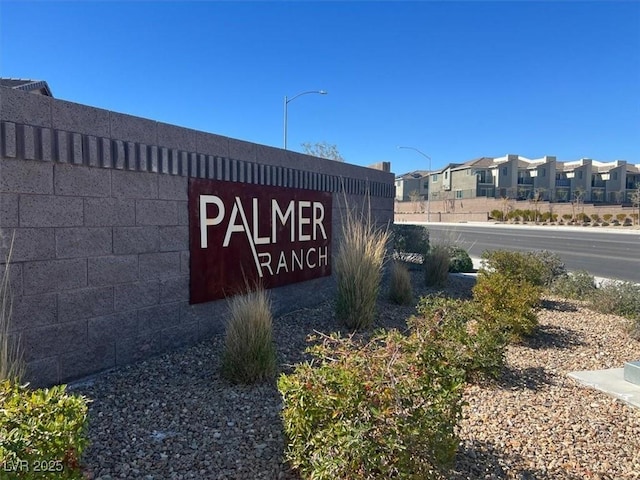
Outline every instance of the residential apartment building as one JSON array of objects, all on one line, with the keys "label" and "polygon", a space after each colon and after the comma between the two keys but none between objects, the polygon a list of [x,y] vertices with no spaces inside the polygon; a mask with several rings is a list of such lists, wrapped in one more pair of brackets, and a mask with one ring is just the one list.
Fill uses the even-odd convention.
[{"label": "residential apartment building", "polygon": [[[421,177],[419,181],[421,197],[433,200],[452,200],[482,197],[518,199],[522,200],[535,198],[556,202],[568,202],[578,199],[585,202],[596,203],[631,203],[631,195],[640,183],[640,165],[634,165],[621,160],[610,162],[601,162],[586,158],[569,162],[558,162],[555,156],[547,156],[537,159],[529,159],[518,155],[511,154],[501,157],[482,157],[463,163],[451,163],[439,170],[431,172],[428,176],[428,181]],[[410,177],[417,172],[396,177],[396,199],[401,200],[409,200],[409,193],[417,188],[416,178]]]},{"label": "residential apartment building", "polygon": [[417,199],[425,200],[428,198],[429,186],[429,172],[424,170],[418,170],[416,171],[397,176],[395,179],[395,197],[397,201],[414,201]]}]

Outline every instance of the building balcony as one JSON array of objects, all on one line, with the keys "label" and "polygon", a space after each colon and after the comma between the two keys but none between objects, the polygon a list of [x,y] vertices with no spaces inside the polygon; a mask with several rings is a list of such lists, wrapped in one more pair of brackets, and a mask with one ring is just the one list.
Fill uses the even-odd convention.
[{"label": "building balcony", "polygon": [[556,179],[556,184],[555,182],[556,187],[570,187],[571,185],[571,179]]}]

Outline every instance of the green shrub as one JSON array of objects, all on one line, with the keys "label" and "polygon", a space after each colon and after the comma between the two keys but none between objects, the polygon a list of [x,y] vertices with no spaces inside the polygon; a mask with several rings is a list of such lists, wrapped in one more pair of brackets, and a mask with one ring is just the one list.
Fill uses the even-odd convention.
[{"label": "green shrub", "polygon": [[535,212],[529,209],[526,209],[522,211],[522,215],[523,221],[533,221],[535,218]]},{"label": "green shrub", "polygon": [[546,250],[539,250],[530,252],[525,255],[533,262],[540,262],[542,266],[540,277],[540,286],[548,287],[553,283],[555,279],[567,275],[566,267],[557,253]]},{"label": "green shrub", "polygon": [[467,251],[461,247],[454,245],[449,247],[450,260],[449,267],[449,272],[455,273],[460,272],[473,272],[473,263]]},{"label": "green shrub", "polygon": [[563,219],[568,221],[572,219],[573,218],[571,214],[563,214],[562,217]]},{"label": "green shrub", "polygon": [[495,272],[489,273],[480,271],[476,284],[473,288],[473,297],[485,321],[490,324],[492,329],[502,332],[512,341],[518,341],[532,333],[538,324],[536,309],[540,305],[541,288],[524,279],[520,279],[501,272]]},{"label": "green shrub", "polygon": [[0,479],[83,479],[79,461],[88,441],[86,434],[87,426],[87,399],[81,396],[70,395],[65,392],[65,386],[56,386],[49,389],[31,390],[27,387],[5,380],[0,383]]},{"label": "green shrub", "polygon": [[600,217],[599,214],[595,213],[590,215],[590,219],[595,223],[598,223],[600,221]]},{"label": "green shrub", "polygon": [[495,209],[490,212],[490,218],[500,221],[503,221],[504,219],[504,215],[503,211],[498,209]]},{"label": "green shrub", "polygon": [[442,343],[442,349],[449,363],[465,371],[467,380],[472,380],[477,377],[483,378],[488,377],[497,378],[504,364],[504,356],[507,338],[504,332],[497,328],[494,322],[489,321],[481,315],[477,303],[465,300],[429,296],[421,298],[417,308],[418,315],[410,318],[407,322],[410,328],[414,330],[421,329],[437,329],[443,333],[437,337]]},{"label": "green shrub", "polygon": [[510,211],[507,216],[507,217],[515,222],[518,222],[522,217],[523,219],[523,211],[520,209],[517,209]]},{"label": "green shrub", "polygon": [[420,225],[392,224],[390,235],[391,244],[394,250],[400,253],[418,253],[425,256],[429,249],[429,233],[426,227]]},{"label": "green shrub", "polygon": [[603,218],[605,222],[610,222],[612,220],[613,216],[613,214],[603,214]]},{"label": "green shrub", "polygon": [[544,267],[542,262],[528,253],[524,252],[516,252],[500,250],[494,251],[485,251],[482,255],[482,265],[480,271],[486,274],[494,272],[503,274],[513,278],[519,281],[526,281],[534,285],[543,285]]},{"label": "green shrub", "polygon": [[536,286],[550,286],[554,279],[566,274],[566,269],[559,256],[555,253],[546,250],[526,252],[516,252],[498,250],[494,251],[485,251],[482,255],[482,265],[481,270],[487,273],[495,272],[502,273],[519,281],[526,281]]},{"label": "green shrub", "polygon": [[13,247],[13,238],[12,238],[7,256],[4,263],[0,263],[0,269],[2,269],[2,275],[0,278],[0,381],[7,379],[12,380],[19,383],[24,371],[24,365],[20,341],[20,337],[16,334],[11,332],[12,310],[12,298],[10,282],[11,259]]},{"label": "green shrub", "polygon": [[564,298],[580,300],[585,300],[594,293],[597,288],[594,277],[590,275],[587,271],[582,270],[582,271],[573,272],[555,279],[550,288],[551,293]]},{"label": "green shrub", "polygon": [[273,331],[271,309],[271,304],[267,294],[262,287],[257,287],[245,294],[233,297],[229,302],[230,317],[226,326],[224,351],[222,357],[222,372],[224,377],[235,383],[250,383],[274,377],[276,365],[276,352],[273,340]]},{"label": "green shrub", "polygon": [[376,303],[379,291],[386,248],[386,244],[389,238],[389,231],[376,228],[371,219],[370,215],[358,215],[350,210],[342,223],[342,237],[334,263],[337,283],[336,315],[349,329],[360,329],[369,327],[374,321],[376,309]]},{"label": "green shrub", "polygon": [[425,284],[428,286],[442,286],[446,284],[448,280],[448,276],[450,260],[449,248],[445,245],[440,244],[431,246],[428,254],[425,257],[423,264],[425,275]]},{"label": "green shrub", "polygon": [[402,305],[407,305],[413,303],[413,292],[411,280],[411,275],[407,267],[403,264],[399,262],[393,262],[391,268],[391,272],[389,298],[394,303]]},{"label": "green shrub", "polygon": [[282,420],[288,442],[285,457],[304,479],[325,480],[358,479],[421,479],[440,478],[441,472],[453,463],[458,442],[456,428],[462,414],[462,388],[464,384],[464,372],[448,362],[442,343],[434,338],[441,336],[441,332],[419,330],[406,335],[394,331],[377,333],[363,346],[351,338],[330,337],[308,351],[315,357],[312,363],[297,364],[292,374],[280,376],[278,386],[283,398]]},{"label": "green shrub", "polygon": [[598,288],[590,298],[590,303],[592,308],[600,312],[609,314],[609,313],[621,316],[640,322],[640,286],[630,282],[606,282]]}]

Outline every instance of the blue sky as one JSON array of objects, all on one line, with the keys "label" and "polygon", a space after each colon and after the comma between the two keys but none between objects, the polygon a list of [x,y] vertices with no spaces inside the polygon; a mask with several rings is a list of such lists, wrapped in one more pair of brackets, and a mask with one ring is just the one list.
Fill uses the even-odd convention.
[{"label": "blue sky", "polygon": [[305,95],[289,103],[288,147],[300,151],[302,141],[335,143],[348,162],[363,165],[389,160],[395,173],[427,167],[425,159],[412,150],[397,150],[398,144],[417,148],[432,157],[433,168],[482,156],[501,156],[510,152],[531,158],[555,154],[561,162],[587,157],[602,161],[624,160],[640,164],[640,2],[481,2],[313,2],[105,1],[45,2],[3,0],[0,6],[0,76],[46,80],[58,98],[281,148],[283,140],[283,99],[307,90],[326,89],[329,95]]}]

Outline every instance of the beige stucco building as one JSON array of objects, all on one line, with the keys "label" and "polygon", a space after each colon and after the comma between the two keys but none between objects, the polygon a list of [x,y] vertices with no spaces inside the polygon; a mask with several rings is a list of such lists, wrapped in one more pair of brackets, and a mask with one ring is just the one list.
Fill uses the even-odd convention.
[{"label": "beige stucco building", "polygon": [[531,159],[513,154],[509,154],[501,157],[482,157],[463,163],[451,163],[439,170],[430,172],[420,172],[420,178],[415,177],[418,172],[396,176],[396,199],[400,201],[410,200],[410,193],[418,189],[422,198],[433,200],[454,200],[484,197],[496,198],[529,199],[535,198],[556,202],[566,202],[577,200],[594,203],[631,203],[631,195],[640,183],[640,164],[634,165],[622,160],[603,162],[585,158],[576,161],[560,162],[553,156]]}]

